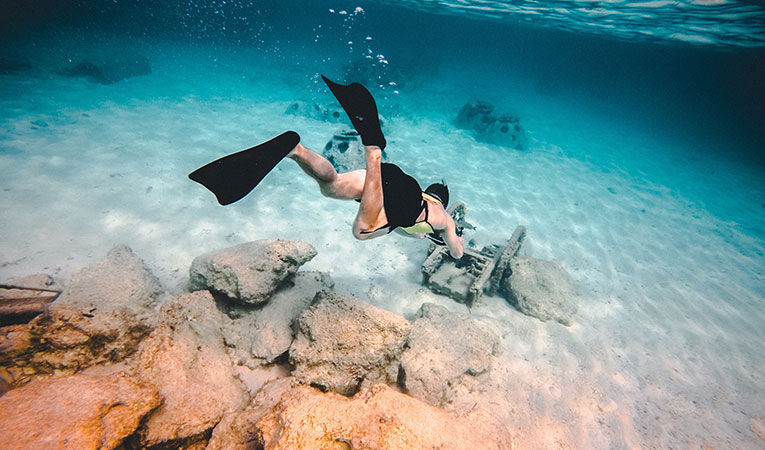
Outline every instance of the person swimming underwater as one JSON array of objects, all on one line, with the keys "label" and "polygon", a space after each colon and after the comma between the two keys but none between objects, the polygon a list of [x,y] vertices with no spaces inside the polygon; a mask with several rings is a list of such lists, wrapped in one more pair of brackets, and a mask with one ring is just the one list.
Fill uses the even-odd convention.
[{"label": "person swimming underwater", "polygon": [[449,198],[448,187],[443,183],[432,184],[422,191],[418,182],[394,164],[380,162],[386,141],[381,130],[375,101],[367,89],[359,83],[344,85],[334,83],[322,74],[322,78],[341,105],[361,138],[365,151],[366,169],[339,174],[326,158],[300,144],[300,137],[295,131],[288,131],[262,144],[218,159],[190,173],[189,178],[207,187],[216,197],[221,205],[232,204],[245,196],[285,157],[292,159],[319,184],[320,191],[326,197],[361,202],[353,226],[353,237],[362,240],[373,239],[393,232],[417,238],[429,238],[437,244],[447,246],[452,257],[459,259],[463,254],[463,239],[457,234],[454,221],[446,210]]}]

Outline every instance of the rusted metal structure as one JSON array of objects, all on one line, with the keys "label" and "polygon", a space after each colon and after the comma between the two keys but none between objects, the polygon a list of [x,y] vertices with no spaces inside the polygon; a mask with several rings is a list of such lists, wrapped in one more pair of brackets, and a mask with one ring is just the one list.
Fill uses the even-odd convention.
[{"label": "rusted metal structure", "polygon": [[5,326],[15,324],[25,323],[44,311],[48,304],[56,300],[61,293],[59,290],[26,287],[11,285],[0,284],[0,326]]}]

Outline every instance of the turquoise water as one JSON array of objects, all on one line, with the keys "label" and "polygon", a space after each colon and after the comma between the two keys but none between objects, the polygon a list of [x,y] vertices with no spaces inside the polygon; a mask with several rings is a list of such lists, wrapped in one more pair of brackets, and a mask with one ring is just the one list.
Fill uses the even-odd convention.
[{"label": "turquoise water", "polygon": [[[281,163],[253,193],[226,209],[185,175],[206,162],[294,128],[308,147],[319,151],[344,124],[284,113],[293,101],[334,102],[318,74],[343,82],[362,81],[375,96],[383,119],[390,158],[425,185],[445,177],[453,199],[465,202],[476,231],[470,236],[478,245],[504,241],[519,223],[530,229],[522,253],[556,261],[572,274],[583,296],[579,315],[570,329],[525,317],[495,297],[473,310],[503,329],[508,383],[504,421],[532,447],[547,425],[572,447],[653,447],[697,445],[756,448],[764,443],[755,432],[765,414],[765,358],[761,351],[765,336],[765,88],[765,9],[757,2],[708,1],[686,2],[326,2],[152,1],[4,2],[0,14],[0,279],[42,271],[63,277],[103,255],[116,242],[128,243],[168,286],[182,282],[192,258],[205,251],[266,237],[309,241],[320,253],[306,268],[331,273],[337,289],[409,317],[426,301],[461,307],[422,289],[419,272],[427,244],[394,236],[368,242],[354,241],[349,230],[357,205],[327,200],[292,162]],[[453,124],[464,103],[481,99],[518,118],[529,139],[524,151],[480,140]],[[112,60],[126,54],[146,57],[152,71],[110,83],[62,74],[78,62]]]}]

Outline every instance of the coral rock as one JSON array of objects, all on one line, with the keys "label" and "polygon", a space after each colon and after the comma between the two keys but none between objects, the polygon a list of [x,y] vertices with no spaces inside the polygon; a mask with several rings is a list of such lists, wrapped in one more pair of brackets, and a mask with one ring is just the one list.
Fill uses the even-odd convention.
[{"label": "coral rock", "polygon": [[[363,169],[366,167],[366,158],[363,144],[357,132],[353,130],[337,132],[325,146],[322,154],[333,166],[340,173]],[[387,153],[383,148],[382,153],[382,161],[387,161]]]},{"label": "coral rock", "polygon": [[[382,384],[363,390],[351,399],[332,393],[323,393],[307,386],[291,386],[279,382],[267,385],[263,393],[256,398],[255,406],[229,422],[225,429],[216,429],[209,448],[245,449],[254,444],[256,448],[421,448],[460,449],[469,448],[496,449],[511,448],[512,443],[508,430],[488,413],[478,409],[456,416],[398,392]],[[266,413],[263,408],[275,404]]]},{"label": "coral rock", "polygon": [[297,101],[290,104],[285,112],[288,115],[303,115],[318,120],[338,123],[347,120],[347,116],[343,110],[335,106],[326,107],[310,100],[308,101]]},{"label": "coral rock", "polygon": [[301,265],[309,261],[316,255],[316,251],[310,244],[300,241],[272,240],[259,240],[204,254],[194,259],[190,269],[190,285],[193,290],[208,289],[244,303],[253,304],[264,304],[284,281],[294,276]]},{"label": "coral rock", "polygon": [[513,305],[524,314],[537,318],[543,321],[554,320],[569,327],[572,323],[572,318],[577,310],[578,297],[573,281],[567,272],[560,266],[554,262],[522,256],[518,256],[510,264],[511,274],[506,280],[502,288],[502,292]]},{"label": "coral rock", "polygon": [[508,113],[498,115],[494,114],[494,106],[478,99],[473,103],[469,102],[464,105],[459,112],[454,122],[457,127],[468,130],[479,141],[505,146],[524,152],[528,147],[528,139],[517,117]]},{"label": "coral rock", "polygon": [[5,366],[13,376],[13,385],[17,387],[27,382],[36,374],[49,374],[55,371],[75,371],[98,363],[119,361],[135,352],[140,341],[150,333],[154,325],[155,308],[164,296],[164,289],[140,259],[127,246],[119,245],[110,250],[104,259],[85,268],[75,274],[59,299],[50,304],[47,312],[35,318],[23,332],[21,328],[14,328],[14,335],[18,337],[20,333],[30,333],[23,341],[28,345],[22,346],[19,339],[13,339],[13,345],[0,344],[0,365]]},{"label": "coral rock", "polygon": [[103,376],[83,375],[56,377],[34,381],[21,388],[9,392],[0,398],[0,427],[3,431],[3,448],[116,448],[137,429],[142,418],[160,404],[160,397],[153,389],[140,385],[119,372]]},{"label": "coral rock", "polygon": [[294,285],[285,287],[275,292],[266,305],[260,308],[249,308],[241,310],[234,309],[228,314],[237,316],[228,327],[224,328],[225,337],[229,352],[237,363],[241,363],[253,368],[263,363],[273,363],[288,350],[294,339],[294,330],[292,325],[298,317],[311,303],[319,291],[332,288],[334,283],[328,275],[318,272],[299,272],[294,278]]},{"label": "coral rock", "polygon": [[249,398],[243,385],[235,376],[231,361],[227,355],[220,327],[230,319],[218,310],[210,293],[205,290],[180,296],[162,305],[156,329],[143,343],[137,355],[135,367],[137,378],[156,387],[164,400],[162,406],[150,416],[142,433],[141,445],[148,446],[161,444],[167,446],[180,446],[192,444],[206,439],[206,435],[226,414],[244,407]]},{"label": "coral rock", "polygon": [[398,375],[398,360],[411,325],[404,318],[356,299],[325,291],[318,294],[314,304],[301,315],[298,321],[298,333],[289,351],[290,363],[294,366],[293,375],[302,381],[345,395],[354,395],[363,383],[395,383]]},{"label": "coral rock", "polygon": [[499,347],[499,338],[490,328],[478,320],[464,315],[450,312],[444,307],[427,303],[422,305],[412,326],[401,361],[404,377],[403,382],[409,394],[432,405],[441,406],[448,402],[457,386],[466,383],[472,384],[470,379],[490,370]]},{"label": "coral rock", "polygon": [[92,82],[102,84],[113,84],[125,79],[137,76],[146,75],[151,73],[150,63],[146,57],[141,55],[125,55],[121,54],[98,59],[84,60],[63,69],[60,73],[64,76],[85,78]]}]

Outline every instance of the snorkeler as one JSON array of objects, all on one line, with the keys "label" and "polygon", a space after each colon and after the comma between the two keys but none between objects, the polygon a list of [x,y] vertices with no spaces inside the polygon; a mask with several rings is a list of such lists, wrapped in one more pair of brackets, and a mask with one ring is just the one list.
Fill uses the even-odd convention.
[{"label": "snorkeler", "polygon": [[320,190],[324,196],[337,199],[357,200],[360,204],[353,226],[353,236],[361,240],[373,239],[395,231],[401,234],[418,238],[427,237],[437,244],[448,246],[451,256],[458,259],[463,256],[463,239],[457,235],[454,221],[445,209],[449,199],[448,187],[442,183],[432,184],[423,192],[418,182],[394,164],[381,163],[382,151],[387,144],[380,127],[376,104],[368,90],[358,83],[343,86],[321,76],[342,106],[362,140],[365,149],[366,169],[339,174],[327,159],[302,145],[296,132],[288,131],[260,145],[223,157],[204,166],[189,174],[189,178],[203,185],[213,192],[221,205],[227,205],[244,197],[285,157],[292,159],[319,184]]}]

